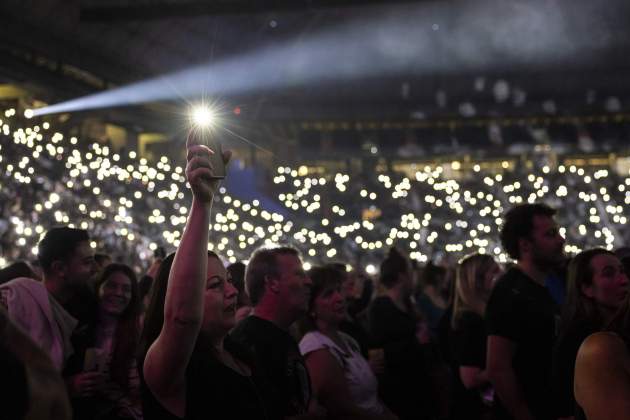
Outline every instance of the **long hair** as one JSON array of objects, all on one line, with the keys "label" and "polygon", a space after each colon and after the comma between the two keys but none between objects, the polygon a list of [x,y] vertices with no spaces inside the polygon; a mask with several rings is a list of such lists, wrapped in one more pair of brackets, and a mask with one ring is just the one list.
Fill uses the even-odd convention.
[{"label": "long hair", "polygon": [[130,278],[131,288],[131,298],[129,303],[123,312],[119,317],[113,343],[112,357],[110,367],[110,375],[113,380],[125,390],[127,390],[129,385],[129,371],[133,363],[139,340],[139,321],[141,308],[137,278],[134,272],[129,266],[122,264],[110,264],[103,271],[96,283],[97,292],[103,284],[115,273],[119,272]]},{"label": "long hair", "polygon": [[[140,371],[142,371],[142,363],[150,346],[158,337],[162,329],[164,322],[164,309],[167,289],[170,273],[174,259],[176,253],[170,253],[162,262],[152,286],[151,297],[145,317],[141,340],[139,350],[139,361]],[[207,256],[219,259],[218,255],[209,250]]]},{"label": "long hair", "polygon": [[630,294],[629,292],[626,298],[610,322],[606,327],[605,325],[605,330],[614,332],[618,334],[625,342],[627,346],[630,346]]},{"label": "long hair", "polygon": [[615,254],[607,250],[600,248],[596,248],[590,250],[584,251],[575,256],[568,265],[567,286],[567,292],[562,317],[561,334],[572,330],[574,326],[582,325],[586,324],[598,329],[603,327],[604,320],[595,300],[585,295],[582,291],[583,287],[592,285],[594,273],[590,262],[598,255],[608,255],[615,256]]},{"label": "long hair", "polygon": [[331,264],[312,268],[308,273],[312,283],[311,291],[307,311],[303,318],[298,323],[298,333],[302,336],[311,331],[317,330],[314,314],[313,313],[315,309],[315,301],[320,294],[330,287],[341,287],[347,276],[345,269],[343,271]]},{"label": "long hair", "polygon": [[483,317],[490,290],[486,287],[485,280],[485,275],[492,267],[496,262],[491,256],[484,254],[479,254],[475,253],[467,256],[460,260],[457,266],[456,273],[454,297],[452,323],[454,329],[460,314],[465,311],[472,311]]},{"label": "long hair", "polygon": [[399,283],[399,276],[402,274],[410,275],[410,266],[409,262],[401,253],[398,249],[392,247],[389,251],[387,256],[380,265],[380,275],[379,279],[381,284],[387,289],[390,289]]}]

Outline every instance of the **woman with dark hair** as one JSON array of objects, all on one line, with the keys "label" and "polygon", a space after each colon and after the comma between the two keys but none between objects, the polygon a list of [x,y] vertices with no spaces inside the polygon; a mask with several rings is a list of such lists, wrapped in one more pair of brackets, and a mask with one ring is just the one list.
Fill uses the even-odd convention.
[{"label": "woman with dark hair", "polygon": [[238,290],[237,301],[236,323],[238,323],[243,319],[244,319],[251,314],[253,308],[245,287],[245,275],[246,265],[242,262],[238,261],[227,266],[227,270],[234,286]]},{"label": "woman with dark hair", "polygon": [[[575,374],[574,393],[577,404],[576,419],[601,420],[620,420],[630,418],[630,293],[625,300],[605,331],[596,333],[588,337],[579,348],[575,365]],[[616,276],[620,282],[629,280],[622,265],[611,264],[607,269],[611,278]]]},{"label": "woman with dark hair", "polygon": [[110,264],[103,271],[96,284],[98,306],[95,324],[83,334],[76,335],[74,342],[77,351],[70,361],[65,373],[76,418],[87,419],[142,419],[139,389],[139,381],[135,359],[139,337],[140,302],[137,282],[135,274],[131,268],[122,264]]},{"label": "woman with dark hair", "polygon": [[[229,338],[228,332],[234,327],[237,293],[221,260],[207,249],[211,208],[218,183],[213,173],[209,158],[212,152],[208,147],[192,143],[190,136],[187,145],[188,153],[186,175],[192,189],[193,199],[187,222],[176,253],[167,257],[162,263],[154,283],[152,296],[146,316],[141,348],[143,363],[143,406],[146,419],[242,419],[266,418],[266,412],[249,356],[245,350]],[[228,154],[222,157],[227,163]]]},{"label": "woman with dark hair", "polygon": [[621,263],[614,253],[600,248],[585,251],[577,255],[569,264],[567,283],[567,294],[560,331],[554,350],[552,385],[554,393],[555,414],[557,418],[572,418],[575,412],[574,385],[574,370],[578,349],[587,336],[605,328],[624,301],[628,293],[628,279]]},{"label": "woman with dark hair", "polygon": [[485,409],[484,402],[490,403],[491,389],[485,368],[486,358],[486,336],[484,316],[486,305],[495,282],[502,271],[492,256],[482,254],[471,254],[459,261],[456,272],[450,340],[452,348],[452,358],[456,380],[454,389],[455,397],[452,419],[480,419],[487,415],[489,410]]},{"label": "woman with dark hair", "polygon": [[300,343],[300,351],[304,355],[314,391],[331,418],[358,419],[393,419],[397,418],[382,404],[378,397],[378,383],[367,361],[362,355],[358,343],[350,336],[340,331],[339,326],[346,316],[345,300],[341,289],[346,274],[334,266],[314,267],[309,273],[312,285],[307,314],[302,321],[302,333],[305,333]]},{"label": "woman with dark hair", "polygon": [[385,363],[384,371],[379,377],[379,394],[387,406],[401,419],[431,419],[437,414],[438,403],[429,368],[435,360],[428,364],[428,360],[433,358],[433,349],[430,344],[430,335],[426,323],[422,322],[411,301],[412,283],[410,262],[393,247],[380,266],[380,282],[385,290],[383,295],[374,299],[368,309],[369,328],[376,346],[384,349]]},{"label": "woman with dark hair", "polygon": [[446,268],[436,265],[431,260],[422,271],[420,278],[416,286],[417,290],[414,296],[417,308],[424,317],[433,333],[437,333],[439,322],[446,310],[448,305],[447,300],[444,296],[445,289],[448,289],[447,280],[447,272]]}]

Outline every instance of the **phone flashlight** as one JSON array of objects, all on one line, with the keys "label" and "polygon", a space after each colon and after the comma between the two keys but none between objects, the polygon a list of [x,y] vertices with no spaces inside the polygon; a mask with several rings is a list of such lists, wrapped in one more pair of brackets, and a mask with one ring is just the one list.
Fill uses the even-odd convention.
[{"label": "phone flashlight", "polygon": [[216,112],[211,108],[205,105],[198,105],[193,108],[190,113],[190,117],[192,125],[191,130],[191,135],[196,143],[208,146],[214,153],[210,155],[210,162],[212,166],[213,178],[218,179],[223,179],[226,175],[226,169],[222,151],[221,143],[219,137],[219,130],[217,124],[217,119]]}]

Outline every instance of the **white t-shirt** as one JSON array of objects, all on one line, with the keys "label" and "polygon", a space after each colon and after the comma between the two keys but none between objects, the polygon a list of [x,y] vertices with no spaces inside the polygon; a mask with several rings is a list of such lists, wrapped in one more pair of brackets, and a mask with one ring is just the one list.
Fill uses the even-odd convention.
[{"label": "white t-shirt", "polygon": [[349,352],[345,351],[327,336],[317,331],[313,331],[306,334],[299,343],[300,351],[304,356],[314,351],[326,348],[330,353],[338,362],[344,373],[350,393],[356,405],[365,410],[377,414],[383,413],[384,409],[377,395],[378,389],[378,383],[367,361],[360,352],[359,347],[355,340],[346,334],[339,332],[340,336],[349,350]]}]

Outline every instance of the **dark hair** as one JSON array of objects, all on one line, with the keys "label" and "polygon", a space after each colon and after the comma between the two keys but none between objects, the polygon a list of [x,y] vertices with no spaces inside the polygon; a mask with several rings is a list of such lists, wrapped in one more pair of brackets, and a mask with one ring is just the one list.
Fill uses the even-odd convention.
[{"label": "dark hair", "polygon": [[[158,338],[164,323],[164,308],[169,277],[174,258],[176,253],[171,253],[161,263],[151,289],[151,298],[146,312],[140,345],[140,359],[142,362],[151,344]],[[220,259],[216,253],[209,251],[207,253],[208,257],[212,257]],[[140,368],[143,364],[139,364]]]},{"label": "dark hair", "polygon": [[236,262],[231,264],[226,268],[230,275],[232,284],[238,291],[237,303],[237,307],[240,307],[249,305],[249,298],[245,290],[245,281],[244,283],[246,266],[243,262]]},{"label": "dark hair", "polygon": [[4,268],[0,269],[0,284],[3,284],[7,282],[16,278],[23,277],[34,278],[35,274],[34,272],[27,262],[21,261],[17,261]]},{"label": "dark hair", "polygon": [[407,259],[395,248],[391,248],[387,256],[380,265],[380,282],[386,289],[390,289],[398,283],[400,274],[409,274],[409,264]]},{"label": "dark hair", "polygon": [[279,266],[277,257],[281,255],[291,255],[299,257],[300,255],[298,250],[292,247],[284,246],[275,248],[261,248],[255,251],[252,255],[247,266],[245,277],[246,286],[248,294],[253,305],[257,305],[263,297],[265,290],[265,282],[267,276],[279,276]]},{"label": "dark hair", "polygon": [[628,293],[626,298],[605,330],[611,331],[616,333],[623,339],[627,346],[630,346],[630,293]]},{"label": "dark hair", "polygon": [[312,283],[310,296],[308,304],[308,310],[304,317],[300,320],[299,327],[300,333],[303,335],[316,329],[316,325],[314,317],[312,315],[314,308],[316,298],[327,289],[331,287],[341,287],[347,276],[346,272],[341,270],[333,264],[326,265],[312,268],[308,273]]},{"label": "dark hair", "polygon": [[602,248],[595,248],[580,253],[573,258],[568,265],[567,284],[567,292],[562,315],[561,334],[572,331],[574,326],[580,326],[589,325],[597,329],[603,328],[604,321],[595,301],[583,293],[582,288],[593,284],[593,277],[594,273],[591,263],[594,258],[599,255],[608,255],[615,256],[614,253]]},{"label": "dark hair", "polygon": [[130,278],[131,288],[131,298],[129,303],[119,318],[114,339],[113,346],[112,357],[110,367],[110,375],[113,380],[124,389],[127,390],[129,386],[129,370],[136,354],[139,340],[139,320],[141,309],[141,305],[136,274],[129,266],[122,264],[111,264],[106,266],[95,285],[97,293],[102,285],[115,273],[119,272]]},{"label": "dark hair", "polygon": [[537,203],[533,204],[525,204],[516,206],[511,209],[505,214],[502,228],[500,233],[500,237],[503,248],[511,258],[518,260],[521,258],[519,246],[519,240],[525,238],[531,238],[535,216],[544,216],[551,217],[556,214],[556,210],[542,203]]},{"label": "dark hair", "polygon": [[625,272],[630,276],[630,247],[621,247],[615,251],[616,256],[619,258],[622,263],[624,267]]},{"label": "dark hair", "polygon": [[485,279],[486,273],[497,263],[491,255],[475,253],[464,257],[458,262],[454,289],[451,325],[453,329],[457,328],[461,314],[465,311],[471,311],[476,312],[479,316],[484,316],[485,307],[489,296],[489,291],[485,286]]},{"label": "dark hair", "polygon": [[96,263],[100,265],[104,263],[107,259],[111,260],[111,258],[109,255],[101,253],[97,253],[94,255],[94,259]]},{"label": "dark hair", "polygon": [[89,236],[86,230],[67,227],[55,227],[48,231],[38,245],[38,258],[41,264],[44,273],[49,273],[54,261],[67,261],[73,254],[80,243],[89,241]]},{"label": "dark hair", "polygon": [[427,285],[437,287],[441,286],[446,278],[447,272],[446,268],[439,266],[435,264],[430,260],[429,262],[422,271],[421,280],[422,285]]}]

